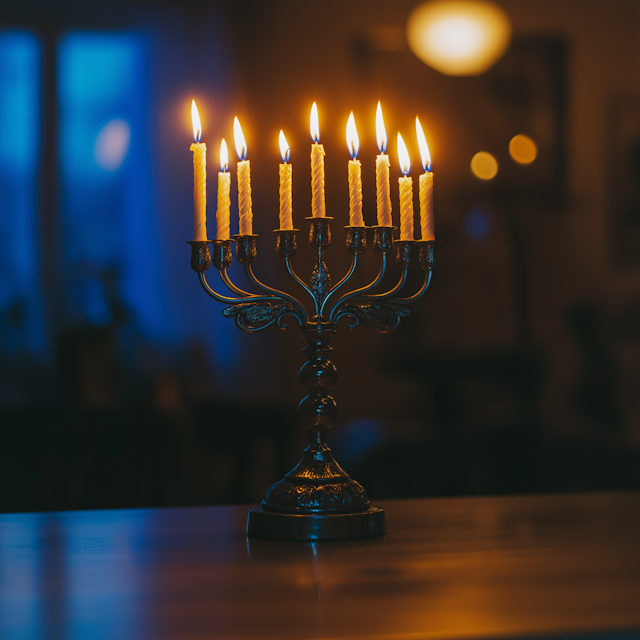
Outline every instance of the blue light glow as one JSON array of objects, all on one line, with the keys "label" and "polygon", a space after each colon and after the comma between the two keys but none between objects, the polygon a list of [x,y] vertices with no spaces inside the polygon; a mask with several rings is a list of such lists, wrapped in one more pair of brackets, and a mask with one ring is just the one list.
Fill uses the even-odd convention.
[{"label": "blue light glow", "polygon": [[486,240],[490,234],[491,230],[491,218],[489,212],[482,208],[474,208],[468,212],[464,221],[464,229],[466,237],[475,242],[480,242]]},{"label": "blue light glow", "polygon": [[38,236],[37,229],[37,177],[39,154],[39,119],[40,49],[38,41],[32,34],[21,32],[1,32],[0,37],[0,328],[0,345],[4,351],[41,351],[44,347],[38,287],[38,264],[35,260]]},{"label": "blue light glow", "polygon": [[[112,316],[110,305],[120,298],[142,334],[152,341],[163,340],[171,333],[161,282],[152,273],[161,263],[150,185],[150,148],[146,133],[148,87],[145,38],[135,33],[111,34],[73,33],[64,38],[59,49],[60,158],[67,289],[69,320],[101,325],[107,323]],[[109,294],[95,277],[116,282],[115,290]]]}]

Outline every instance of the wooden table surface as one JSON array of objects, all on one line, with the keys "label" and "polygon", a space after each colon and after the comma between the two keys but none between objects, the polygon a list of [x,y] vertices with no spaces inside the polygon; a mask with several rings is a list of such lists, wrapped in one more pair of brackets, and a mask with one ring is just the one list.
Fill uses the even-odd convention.
[{"label": "wooden table surface", "polygon": [[388,533],[384,538],[312,543],[247,540],[244,535],[247,507],[215,507],[0,515],[0,639],[153,640],[359,638],[374,639],[558,637],[567,634],[581,637],[640,638],[640,492],[549,496],[430,499],[379,502],[387,514]]}]

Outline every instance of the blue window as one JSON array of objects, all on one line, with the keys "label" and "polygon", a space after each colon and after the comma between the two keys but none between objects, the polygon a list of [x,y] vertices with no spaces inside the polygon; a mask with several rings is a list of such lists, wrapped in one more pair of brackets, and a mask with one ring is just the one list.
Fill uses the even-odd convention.
[{"label": "blue window", "polygon": [[37,38],[28,32],[0,32],[0,350],[6,353],[25,351],[40,352],[44,347],[38,280],[40,266],[38,262],[38,239],[37,194],[39,152],[40,48]]},{"label": "blue window", "polygon": [[60,126],[60,157],[64,266],[66,322],[108,325],[117,322],[118,318],[129,317],[142,334],[155,341],[166,339],[171,332],[161,283],[155,274],[160,262],[159,248],[150,187],[150,152],[146,131],[147,100],[148,96],[145,41],[141,36],[130,34],[100,34],[79,33],[67,35],[60,44],[58,62]]}]

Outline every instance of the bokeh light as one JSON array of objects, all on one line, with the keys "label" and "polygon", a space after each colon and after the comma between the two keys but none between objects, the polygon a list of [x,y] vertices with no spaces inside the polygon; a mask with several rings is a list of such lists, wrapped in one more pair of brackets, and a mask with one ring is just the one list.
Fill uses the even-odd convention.
[{"label": "bokeh light", "polygon": [[513,160],[518,164],[527,165],[532,163],[537,158],[537,146],[533,139],[523,134],[518,134],[509,142],[509,152]]},{"label": "bokeh light", "polygon": [[507,50],[511,36],[511,25],[508,17],[502,9],[492,3],[477,1],[455,1],[437,0],[420,4],[411,12],[407,26],[407,38],[409,46],[415,55],[428,65],[446,75],[461,76],[480,75],[493,66]]},{"label": "bokeh light", "polygon": [[113,172],[120,168],[129,150],[131,134],[129,124],[125,121],[121,119],[114,119],[105,124],[98,134],[94,144],[94,157],[97,164],[104,170]]},{"label": "bokeh light", "polygon": [[491,154],[484,151],[480,151],[473,156],[470,164],[472,173],[481,180],[491,180],[498,174],[498,163],[495,157]]}]

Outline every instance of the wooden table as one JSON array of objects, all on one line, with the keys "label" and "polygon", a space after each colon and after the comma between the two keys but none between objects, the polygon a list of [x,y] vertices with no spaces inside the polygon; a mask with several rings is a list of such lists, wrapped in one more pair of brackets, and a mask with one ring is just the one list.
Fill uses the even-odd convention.
[{"label": "wooden table", "polygon": [[247,507],[218,507],[0,515],[0,639],[155,640],[356,638],[360,639],[503,638],[596,634],[595,638],[640,638],[640,492],[550,496],[412,500],[380,502],[387,512],[388,533],[384,538],[319,543],[247,541],[244,534]]}]

